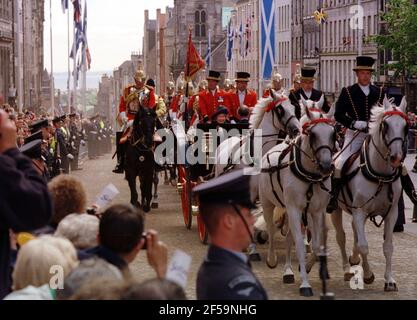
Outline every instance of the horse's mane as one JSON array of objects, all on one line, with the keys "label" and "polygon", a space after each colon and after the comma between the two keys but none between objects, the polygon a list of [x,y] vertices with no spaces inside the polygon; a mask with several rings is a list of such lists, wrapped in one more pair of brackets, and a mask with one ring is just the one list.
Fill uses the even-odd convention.
[{"label": "horse's mane", "polygon": [[385,111],[384,107],[381,106],[377,104],[372,107],[371,112],[371,120],[369,126],[369,134],[372,135],[377,134],[380,126],[383,120]]},{"label": "horse's mane", "polygon": [[253,129],[258,129],[264,117],[266,111],[266,107],[273,101],[272,97],[267,97],[269,98],[263,98],[259,100],[258,101],[254,108],[252,113],[250,117],[250,128]]},{"label": "horse's mane", "polygon": [[[264,117],[267,108],[270,103],[274,101],[272,97],[267,97],[269,98],[264,98],[260,99],[254,108],[254,109],[250,118],[250,128],[253,129],[258,129]],[[280,104],[292,114],[295,115],[295,107],[291,102],[288,97],[284,94],[279,96],[281,97],[280,98],[286,99]]]}]

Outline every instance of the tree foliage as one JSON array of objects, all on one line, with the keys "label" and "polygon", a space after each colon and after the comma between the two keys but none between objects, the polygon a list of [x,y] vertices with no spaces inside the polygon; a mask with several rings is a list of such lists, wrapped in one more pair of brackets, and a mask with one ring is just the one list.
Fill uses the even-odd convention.
[{"label": "tree foliage", "polygon": [[382,30],[380,34],[374,37],[374,40],[380,49],[387,50],[391,50],[393,54],[393,59],[397,62],[387,67],[391,70],[395,71],[395,77],[400,76],[403,80],[407,77],[417,74],[417,5],[415,5],[409,0],[391,0],[386,5],[387,9],[385,13],[382,13],[381,19],[382,23]]}]

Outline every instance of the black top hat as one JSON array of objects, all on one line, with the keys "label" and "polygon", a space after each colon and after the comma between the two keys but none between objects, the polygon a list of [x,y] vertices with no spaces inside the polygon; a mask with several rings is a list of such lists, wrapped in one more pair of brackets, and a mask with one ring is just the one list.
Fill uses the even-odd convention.
[{"label": "black top hat", "polygon": [[303,67],[301,70],[301,80],[315,80],[316,69],[309,67]]},{"label": "black top hat", "polygon": [[356,58],[356,62],[357,66],[352,70],[356,71],[365,70],[370,71],[374,71],[373,65],[374,65],[376,60],[373,58],[369,56],[359,56]]},{"label": "black top hat", "polygon": [[47,128],[49,124],[47,119],[43,119],[45,120],[39,120],[34,122],[29,126],[31,131],[31,133],[35,133],[42,129],[43,128]]},{"label": "black top hat", "polygon": [[24,145],[20,148],[21,153],[22,153],[26,156],[32,159],[41,159],[42,157],[42,150],[41,146],[43,141],[38,139],[30,142]]},{"label": "black top hat", "polygon": [[43,140],[43,136],[42,131],[39,131],[37,132],[26,138],[25,137],[24,144],[27,144],[33,141],[38,140]]},{"label": "black top hat", "polygon": [[245,72],[237,72],[236,75],[236,77],[235,81],[238,82],[249,82],[250,80],[251,75],[249,73]]},{"label": "black top hat", "polygon": [[227,108],[223,106],[219,106],[216,111],[212,114],[212,117],[211,115],[212,120],[215,120],[218,115],[223,114],[227,115],[229,112]]},{"label": "black top hat", "polygon": [[54,125],[55,124],[58,123],[62,121],[63,121],[61,116],[55,116],[52,121]]},{"label": "black top hat", "polygon": [[213,70],[210,70],[208,75],[207,80],[211,80],[218,81],[218,83],[221,79],[221,73]]},{"label": "black top hat", "polygon": [[234,204],[241,205],[250,209],[257,208],[253,202],[251,191],[251,187],[256,181],[256,176],[249,175],[245,175],[245,170],[241,169],[218,177],[198,186],[193,189],[194,194],[198,195],[200,203],[215,203],[228,205],[229,204]]}]

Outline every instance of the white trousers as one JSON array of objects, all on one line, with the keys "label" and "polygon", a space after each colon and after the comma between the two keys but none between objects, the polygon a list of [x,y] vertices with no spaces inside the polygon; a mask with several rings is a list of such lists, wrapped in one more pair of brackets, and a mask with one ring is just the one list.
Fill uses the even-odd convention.
[{"label": "white trousers", "polygon": [[336,169],[336,177],[340,177],[340,173],[345,163],[351,155],[359,151],[363,144],[367,136],[367,133],[360,132],[354,139],[355,131],[348,129],[345,136],[345,141],[342,150],[348,145],[349,145],[342,153],[337,160],[335,165]]}]

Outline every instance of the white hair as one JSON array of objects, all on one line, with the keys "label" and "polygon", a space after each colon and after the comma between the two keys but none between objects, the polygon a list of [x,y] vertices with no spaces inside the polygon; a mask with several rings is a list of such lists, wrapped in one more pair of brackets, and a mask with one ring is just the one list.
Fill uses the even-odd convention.
[{"label": "white hair", "polygon": [[72,243],[77,249],[82,250],[92,248],[98,245],[97,238],[99,227],[99,219],[94,216],[86,214],[71,214],[64,218],[59,224],[55,233],[55,236],[63,237],[71,241]]}]

